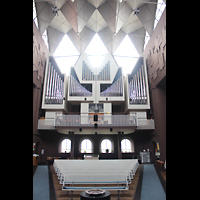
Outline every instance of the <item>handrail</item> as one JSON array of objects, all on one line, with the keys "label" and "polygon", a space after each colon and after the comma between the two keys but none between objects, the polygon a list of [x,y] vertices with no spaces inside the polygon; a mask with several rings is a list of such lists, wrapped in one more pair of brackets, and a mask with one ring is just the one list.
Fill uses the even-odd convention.
[{"label": "handrail", "polygon": [[108,116],[104,115],[100,115],[98,116],[98,120],[97,122],[93,121],[93,115],[82,116],[80,115],[62,115],[58,114],[60,115],[55,116],[55,126],[58,127],[93,127],[95,123],[97,123],[99,127],[109,127],[111,126],[116,127],[133,126],[137,126],[137,118],[136,116],[128,115],[112,115]]}]

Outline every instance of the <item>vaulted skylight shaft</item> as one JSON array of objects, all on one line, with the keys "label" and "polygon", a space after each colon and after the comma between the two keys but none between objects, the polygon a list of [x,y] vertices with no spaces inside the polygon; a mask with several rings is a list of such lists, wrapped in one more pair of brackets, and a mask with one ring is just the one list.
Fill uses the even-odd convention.
[{"label": "vaulted skylight shaft", "polygon": [[79,57],[80,54],[67,35],[65,34],[63,38],[57,48],[54,54],[53,55],[62,73],[66,73],[68,76],[70,72],[70,67],[74,66]]},{"label": "vaulted skylight shaft", "polygon": [[[76,48],[71,41],[67,35],[65,33],[65,35],[59,45],[54,54],[55,59],[62,73],[67,73],[68,76],[69,74],[71,65],[72,66],[74,66],[80,55]],[[131,72],[139,56],[139,55],[128,35],[127,34],[113,55],[117,63],[122,69],[124,75]],[[108,51],[97,33],[96,33],[91,41],[85,51],[88,55],[92,66],[98,68],[101,64],[105,55]]]},{"label": "vaulted skylight shaft", "polygon": [[116,50],[113,55],[114,55],[115,60],[117,61],[118,65],[122,67],[123,74],[125,75],[131,73],[131,70],[132,72],[134,66],[138,59],[139,55],[133,44],[130,39],[128,35],[127,34],[119,46]]},{"label": "vaulted skylight shaft", "polygon": [[108,52],[105,46],[97,33],[96,33],[88,46],[85,51],[85,53],[87,53],[89,57],[91,63],[93,67],[98,68],[101,64],[103,60],[105,54],[108,53]]}]

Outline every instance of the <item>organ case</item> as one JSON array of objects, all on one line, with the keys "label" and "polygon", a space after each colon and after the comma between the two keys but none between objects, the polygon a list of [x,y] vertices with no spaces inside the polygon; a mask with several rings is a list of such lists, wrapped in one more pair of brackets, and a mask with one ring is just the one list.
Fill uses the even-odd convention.
[{"label": "organ case", "polygon": [[48,56],[50,57],[47,59],[45,74],[44,85],[43,90],[42,109],[54,109],[56,108],[61,109],[65,109],[65,87],[66,89],[65,82],[65,78],[64,74],[62,74],[56,62],[52,56]]},{"label": "organ case", "polygon": [[144,109],[150,109],[149,94],[148,81],[146,65],[146,62],[144,57],[140,57],[137,62],[131,74],[129,75],[128,76],[127,93],[128,109]]}]

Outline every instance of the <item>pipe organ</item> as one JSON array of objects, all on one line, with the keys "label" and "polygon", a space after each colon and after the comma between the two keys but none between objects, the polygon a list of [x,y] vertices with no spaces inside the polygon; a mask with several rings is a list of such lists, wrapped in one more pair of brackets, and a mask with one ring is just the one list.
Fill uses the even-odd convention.
[{"label": "pipe organ", "polygon": [[94,80],[94,74],[91,69],[87,66],[87,65],[83,60],[82,65],[82,80],[86,81],[85,80],[87,81],[90,80]]},{"label": "pipe organ", "polygon": [[121,76],[114,82],[112,83],[114,84],[110,84],[112,85],[106,88],[108,89],[106,89],[100,93],[100,96],[122,96],[123,94],[123,87],[122,80],[122,76]]},{"label": "pipe organ", "polygon": [[[76,65],[71,67],[69,75],[65,74],[62,74],[53,56],[49,56],[46,63],[44,82],[43,86],[42,109],[45,109],[45,119],[38,120],[38,125],[39,129],[53,129],[65,134],[72,128],[82,128],[76,134],[81,134],[80,132],[90,134],[91,128],[91,127],[98,128],[96,127],[103,128],[102,135],[107,132],[106,128],[113,128],[113,125],[120,126],[121,120],[129,123],[125,123],[121,126],[130,126],[139,127],[139,129],[152,129],[154,125],[154,121],[147,121],[147,115],[146,110],[150,108],[150,103],[148,82],[146,65],[146,61],[144,57],[139,58],[131,73],[125,77],[122,72],[122,68],[118,66],[113,57],[109,54],[106,55],[101,68],[91,69],[85,64],[88,60],[87,55],[83,54],[80,60],[77,61]],[[118,121],[113,124],[113,116],[117,116]],[[66,124],[67,116],[69,117],[70,122]],[[108,130],[108,132],[114,134],[113,129]],[[60,123],[56,123],[58,118],[62,121]],[[117,113],[123,113],[121,117]],[[87,128],[90,128],[90,132],[87,132]],[[151,122],[153,123],[151,128]]]},{"label": "pipe organ", "polygon": [[47,75],[45,76],[47,76],[45,96],[45,104],[63,104],[63,99],[64,83],[64,79],[63,75],[59,73],[55,66],[53,65],[51,61],[49,61]]},{"label": "pipe organ", "polygon": [[[83,86],[71,73],[70,77],[69,90],[69,96],[92,96],[92,91],[88,91],[90,90]],[[92,84],[87,84],[90,85]]]},{"label": "pipe organ", "polygon": [[[98,75],[94,75],[94,74],[90,68],[91,67],[88,67],[86,63],[83,60],[82,65],[82,80],[85,81],[93,81],[97,79],[98,80],[102,80],[109,81],[110,79],[110,63],[109,60],[101,70]],[[96,76],[98,77],[95,77]]]},{"label": "pipe organ", "polygon": [[134,70],[134,74],[133,72],[129,77],[129,100],[130,104],[147,104],[147,86],[145,76],[145,69],[143,64],[142,64],[136,69],[138,70]]},{"label": "pipe organ", "polygon": [[106,80],[106,81],[110,80],[110,63],[109,60],[101,70],[97,76],[97,80]]}]

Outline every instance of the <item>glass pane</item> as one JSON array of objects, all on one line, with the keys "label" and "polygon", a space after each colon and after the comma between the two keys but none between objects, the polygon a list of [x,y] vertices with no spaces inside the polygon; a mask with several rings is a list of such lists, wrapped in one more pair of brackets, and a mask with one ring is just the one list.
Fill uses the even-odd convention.
[{"label": "glass pane", "polygon": [[122,152],[132,152],[131,143],[129,139],[123,139],[121,142],[121,148]]},{"label": "glass pane", "polygon": [[86,139],[82,141],[81,146],[81,153],[92,153],[92,144],[90,140],[88,139]]},{"label": "glass pane", "polygon": [[101,151],[102,153],[106,153],[106,149],[110,150],[109,151],[110,154],[112,151],[112,144],[110,140],[108,139],[104,139],[101,144]]},{"label": "glass pane", "polygon": [[61,152],[64,152],[69,153],[71,150],[71,140],[67,139],[64,139],[61,144]]}]

